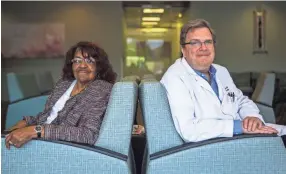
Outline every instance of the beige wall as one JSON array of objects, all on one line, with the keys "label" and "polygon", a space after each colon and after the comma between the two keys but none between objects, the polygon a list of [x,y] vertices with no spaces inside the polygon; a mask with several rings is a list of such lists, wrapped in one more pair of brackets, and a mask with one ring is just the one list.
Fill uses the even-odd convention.
[{"label": "beige wall", "polygon": [[[234,72],[253,71],[286,71],[286,51],[285,46],[286,36],[285,32],[286,24],[286,2],[263,2],[264,7],[267,11],[267,17],[266,38],[268,51],[268,55],[253,55],[252,51],[253,45],[253,41],[252,37],[253,31],[253,19],[252,15],[257,5],[262,4],[262,2],[192,2],[190,8],[183,17],[183,21],[198,18],[204,18],[210,22],[216,31],[218,38],[217,54],[215,62],[226,66],[229,70]],[[23,23],[38,23],[57,22],[64,23],[66,28],[65,45],[66,49],[75,43],[81,40],[90,40],[99,43],[107,52],[115,71],[122,77],[123,62],[125,37],[123,33],[123,11],[121,6],[121,2],[2,2],[2,19],[1,24],[18,22]],[[64,58],[58,59],[15,60],[2,61],[2,72],[35,72],[47,70],[52,71],[54,80],[60,76]],[[173,56],[177,47],[173,44]],[[173,43],[180,41],[173,39]]]},{"label": "beige wall", "polygon": [[[108,54],[114,69],[118,74],[118,80],[122,75],[122,68],[124,52],[123,44],[123,28],[122,24],[123,16],[123,10],[120,2],[1,2],[2,6],[2,27],[6,23],[65,23],[65,48],[66,50],[71,46],[79,41],[85,40],[97,42]],[[35,72],[47,70],[52,71],[54,80],[58,79],[61,73],[61,69],[65,58],[60,59],[52,59],[44,60],[46,59],[28,60],[6,60],[2,66],[2,72]]]},{"label": "beige wall", "polygon": [[[196,2],[191,3],[191,8],[187,11],[188,15],[184,16],[184,20],[203,18],[209,21],[216,32],[218,40],[217,50],[215,63],[221,64],[227,67],[231,71],[235,72],[254,71],[286,71],[286,18],[286,2]],[[253,12],[259,4],[267,11],[266,25],[266,43],[268,50],[268,54],[266,55],[259,54],[253,55]]]}]

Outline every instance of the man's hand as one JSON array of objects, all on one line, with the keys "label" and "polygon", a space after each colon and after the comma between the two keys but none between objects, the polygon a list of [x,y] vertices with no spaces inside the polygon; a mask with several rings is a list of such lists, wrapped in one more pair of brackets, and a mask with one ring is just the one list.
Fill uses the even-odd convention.
[{"label": "man's hand", "polygon": [[259,128],[257,128],[253,131],[248,131],[248,129],[245,129],[243,126],[243,133],[248,134],[277,134],[278,132],[277,130],[271,127],[267,126],[262,126]]},{"label": "man's hand", "polygon": [[19,148],[33,138],[37,137],[37,135],[34,129],[35,126],[30,126],[28,127],[20,128],[16,130],[15,130],[6,136],[5,143],[6,141],[6,146],[9,150],[10,149],[10,145],[14,145],[15,147]]},{"label": "man's hand", "polygon": [[243,121],[243,129],[247,129],[247,132],[253,132],[257,130],[255,129],[261,129],[264,124],[263,123],[259,118],[255,117],[246,117]]}]

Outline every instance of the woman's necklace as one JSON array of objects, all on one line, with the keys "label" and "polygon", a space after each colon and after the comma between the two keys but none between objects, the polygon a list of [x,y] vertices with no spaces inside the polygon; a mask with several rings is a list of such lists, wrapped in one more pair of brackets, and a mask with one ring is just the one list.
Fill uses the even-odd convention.
[{"label": "woman's necklace", "polygon": [[71,97],[75,97],[74,96],[79,94],[83,92],[85,89],[86,91],[86,89],[88,85],[87,84],[84,88],[77,92],[73,92],[72,90]]}]

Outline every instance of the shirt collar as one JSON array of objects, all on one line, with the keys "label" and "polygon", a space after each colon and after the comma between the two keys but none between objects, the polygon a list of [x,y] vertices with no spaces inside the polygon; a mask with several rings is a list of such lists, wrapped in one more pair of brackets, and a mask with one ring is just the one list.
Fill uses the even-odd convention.
[{"label": "shirt collar", "polygon": [[[216,70],[214,66],[212,65],[211,64],[209,71],[210,75],[213,76],[216,74]],[[202,77],[205,75],[203,73],[199,71],[194,69],[191,67],[196,73],[197,74]]]},{"label": "shirt collar", "polygon": [[210,67],[210,70],[209,71],[211,75],[215,75],[217,70],[216,69],[212,64]]}]

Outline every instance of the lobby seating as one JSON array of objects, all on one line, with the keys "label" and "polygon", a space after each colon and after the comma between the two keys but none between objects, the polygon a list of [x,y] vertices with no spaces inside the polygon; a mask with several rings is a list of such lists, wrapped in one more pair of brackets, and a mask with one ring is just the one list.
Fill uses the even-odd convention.
[{"label": "lobby seating", "polygon": [[164,87],[158,81],[152,80],[142,80],[139,86],[139,98],[141,105],[147,140],[142,168],[142,173],[154,174],[159,173],[173,174],[182,173],[202,173],[206,174],[221,173],[227,173],[238,174],[245,170],[249,174],[256,174],[265,173],[265,171],[271,171],[271,173],[285,173],[286,169],[286,156],[284,144],[281,138],[273,135],[241,135],[228,138],[217,138],[200,142],[192,143],[194,142],[187,143],[183,141],[177,132],[173,123],[167,96]]},{"label": "lobby seating", "polygon": [[135,117],[138,91],[138,84],[134,81],[129,81],[125,80],[116,83],[113,88],[108,105],[100,131],[99,137],[94,146],[90,146],[76,143],[60,141],[45,141],[41,139],[33,139],[22,147],[18,149],[12,146],[10,150],[7,150],[5,146],[5,137],[2,136],[1,144],[2,143],[1,155],[2,159],[1,173],[9,174],[22,174],[39,173],[43,174],[47,173],[52,174],[63,173],[76,174],[80,173],[89,174],[99,173],[97,174],[108,173],[120,174],[125,173],[134,173],[135,171],[134,159],[131,144],[131,138],[133,121]]}]

